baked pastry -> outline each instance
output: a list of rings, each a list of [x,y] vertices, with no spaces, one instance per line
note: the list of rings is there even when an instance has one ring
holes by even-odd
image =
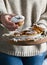
[[[16,33],[15,31],[14,35],[17,36],[15,35],[20,34],[20,36],[31,36],[43,33],[43,32],[42,28],[39,27],[35,25],[34,26],[27,30],[21,31],[20,33]]]
[[[5,36],[9,37],[11,41],[12,40],[16,42],[20,41],[24,41],[35,40],[40,38],[42,33],[43,33],[43,30],[39,27],[35,25],[33,26],[27,30],[22,31],[18,32],[18,30],[16,33],[16,30],[13,34],[7,35],[9,34],[5,34]]]
[[[29,36],[37,34],[38,33],[34,30],[25,30],[21,32],[21,35],[24,35]]]
[[[43,28],[40,27],[36,25],[35,25],[31,28],[34,30],[38,33],[38,34],[43,32]]]
[[[11,21],[15,23],[16,24],[18,24],[18,26],[22,26],[24,23],[24,21],[25,17],[21,15],[17,15],[17,16],[12,17]]]

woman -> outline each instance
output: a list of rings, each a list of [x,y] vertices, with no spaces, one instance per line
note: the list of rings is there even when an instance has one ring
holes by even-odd
[[[25,17],[25,22],[23,28],[23,29],[27,29],[28,28],[34,24],[36,23],[38,25],[39,23],[40,27],[41,27],[46,25],[47,27],[47,11],[46,7],[47,3],[46,0],[0,0],[0,13],[1,11],[0,15],[1,19],[0,19],[3,25],[10,30],[12,30],[12,31],[18,28],[19,27],[10,21],[10,20],[14,15],[12,14],[20,15],[24,15]],[[0,65],[42,65],[44,58],[46,54],[46,43],[41,44],[37,45],[27,46],[19,46],[13,45],[6,43],[3,41],[0,43]]]

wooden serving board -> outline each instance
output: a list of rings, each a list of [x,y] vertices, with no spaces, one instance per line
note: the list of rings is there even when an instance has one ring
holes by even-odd
[[[17,45],[36,45],[41,44],[47,42],[47,36],[44,37],[35,41],[33,40],[24,41],[20,41],[16,42],[5,37],[1,37],[2,35],[2,34],[6,33],[6,29],[4,27],[0,26],[0,42],[3,41],[4,42],[5,41],[7,43]]]
[[[47,37],[45,37],[43,38],[35,41],[31,40],[25,41],[20,41],[16,42],[12,40],[8,40],[8,43],[16,45],[36,45],[41,44],[47,42]]]
[[[9,39],[7,38],[1,38],[0,36],[0,43],[2,41],[6,41],[4,42],[15,45],[36,45],[41,44],[47,42],[47,36],[42,38],[41,38],[35,41],[33,40],[21,41],[17,41],[17,42]]]

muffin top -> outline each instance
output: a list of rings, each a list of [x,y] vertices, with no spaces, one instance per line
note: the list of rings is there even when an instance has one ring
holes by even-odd
[[[22,22],[24,21],[25,17],[21,15],[17,15],[17,16],[12,17],[11,21],[15,23]]]

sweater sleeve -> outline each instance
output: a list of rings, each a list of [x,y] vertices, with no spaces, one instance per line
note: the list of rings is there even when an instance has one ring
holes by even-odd
[[[39,27],[44,28],[45,34],[47,31],[47,7],[46,10],[40,17],[40,20],[37,22],[36,23]],[[47,55],[47,50],[46,52]],[[47,44],[45,45],[47,46]],[[45,48],[47,49],[47,47]]]
[[[37,24],[39,27],[44,28],[45,31],[47,31],[47,8],[46,6],[46,11],[42,14],[41,15],[39,21],[38,21],[34,24]]]
[[[7,13],[6,7],[5,6],[5,2],[4,1],[6,0],[0,0],[0,12]]]

